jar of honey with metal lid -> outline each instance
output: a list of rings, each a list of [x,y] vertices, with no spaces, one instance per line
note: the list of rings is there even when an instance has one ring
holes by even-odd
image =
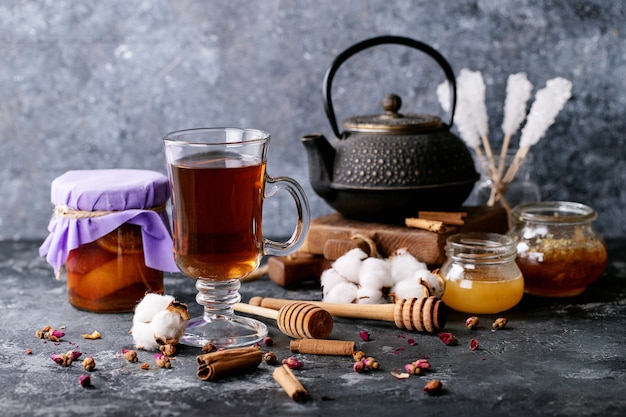
[[[169,197],[168,179],[165,175],[153,171],[129,169],[106,169],[69,171],[53,180],[51,187],[51,201],[55,205],[54,215],[49,224],[49,235],[40,248],[40,252],[54,268],[57,278],[61,278],[61,270],[65,265],[69,303],[75,307],[84,310],[98,312],[129,312],[149,292],[164,293],[163,271],[174,272],[178,270],[174,262],[173,249],[168,217],[165,207]]]
[[[533,295],[548,297],[567,297],[579,295],[593,282],[597,280],[606,269],[608,260],[605,243],[592,226],[598,214],[590,207],[581,203],[562,201],[546,201],[548,202],[529,203],[518,205],[511,211],[512,225],[508,234],[516,240],[517,254],[517,263],[525,278],[525,292]]]

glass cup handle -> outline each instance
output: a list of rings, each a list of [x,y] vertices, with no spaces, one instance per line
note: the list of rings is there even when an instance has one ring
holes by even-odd
[[[298,182],[291,178],[287,177],[276,177],[266,176],[266,181],[264,198],[269,198],[279,191],[284,190],[290,193],[296,205],[298,217],[297,223],[291,236],[288,240],[281,242],[263,238],[263,254],[267,255],[286,256],[298,250],[303,244],[310,225],[310,213],[309,202],[303,189]]]

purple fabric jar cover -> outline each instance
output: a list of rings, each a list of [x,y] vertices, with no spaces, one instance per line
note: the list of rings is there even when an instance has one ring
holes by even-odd
[[[153,171],[133,169],[103,169],[101,170],[81,170],[69,171],[53,180],[51,187],[51,200],[57,210],[67,208],[84,212],[111,212],[100,216],[77,218],[54,215],[47,226],[50,233],[39,249],[40,256],[45,256],[58,274],[72,249],[99,239],[125,223],[141,226],[146,266],[159,270],[171,272],[179,272],[174,260],[172,236],[170,232],[168,215],[164,208],[160,210],[154,209],[166,204],[169,198],[169,187],[168,178],[164,175]]]

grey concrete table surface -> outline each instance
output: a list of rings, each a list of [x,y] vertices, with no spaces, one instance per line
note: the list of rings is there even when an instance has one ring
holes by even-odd
[[[581,296],[569,299],[543,299],[526,296],[517,307],[499,315],[481,316],[481,327],[471,332],[463,325],[467,315],[450,311],[446,330],[455,334],[460,345],[446,347],[437,336],[403,331],[391,323],[337,318],[331,338],[356,341],[357,348],[380,361],[380,370],[357,374],[352,370],[353,358],[296,354],[289,352],[289,338],[281,334],[273,321],[265,319],[275,344],[270,348],[262,346],[263,351],[273,350],[280,359],[295,355],[305,367],[294,372],[312,396],[310,402],[293,402],[272,378],[273,367],[263,363],[253,372],[210,383],[196,377],[198,348],[180,347],[170,369],[158,369],[152,361],[152,352],[139,351],[139,361],[152,364],[147,371],[121,357],[122,349],[134,348],[130,331],[132,314],[98,314],[78,310],[69,305],[64,281],[55,281],[49,265],[37,255],[38,242],[0,241],[0,308],[2,313],[0,343],[0,416],[108,416],[129,415],[152,416],[279,416],[414,415],[429,416],[618,416],[626,412],[626,240],[608,241],[610,262],[606,273]],[[298,289],[284,289],[265,277],[242,285],[243,300],[255,295],[300,299],[318,299],[322,296],[316,285]],[[93,387],[86,389],[77,384],[79,376],[86,373],[79,363],[63,368],[52,361],[49,355],[75,349],[95,358],[97,368],[90,373]],[[176,274],[166,276],[166,292],[187,303],[192,315],[200,313],[192,280]],[[400,381],[390,373],[423,356],[433,365],[431,371]],[[35,338],[35,331],[46,325],[63,328],[66,334],[58,345]],[[428,379],[440,379],[445,387],[439,396],[426,395],[422,388]],[[489,325],[496,316],[506,316],[510,321],[506,329],[492,332]],[[103,338],[88,341],[80,335],[98,330]],[[467,343],[474,337],[480,342],[480,349],[472,352]],[[365,342],[359,337],[359,331],[369,331],[372,340]]]

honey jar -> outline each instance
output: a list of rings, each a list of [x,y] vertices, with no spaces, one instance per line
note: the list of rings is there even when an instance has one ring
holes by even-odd
[[[458,311],[473,314],[491,314],[507,310],[515,306],[522,299],[524,291],[524,279],[520,270],[515,262],[516,253],[515,242],[511,237],[502,234],[470,232],[452,235],[447,238],[445,247],[446,259],[437,273],[445,280],[445,288],[442,300],[451,308]]]
[[[178,272],[173,256],[173,247],[169,225],[169,220],[165,207],[169,197],[168,178],[164,175],[153,171],[126,169],[110,169],[106,170],[83,170],[69,171],[54,180],[51,186],[51,199],[56,208],[48,228],[50,233],[40,248],[40,252],[54,268],[58,279],[65,265],[69,303],[79,309],[96,312],[129,312],[149,292],[164,293],[163,271]]]
[[[511,212],[512,224],[509,235],[516,240],[517,252],[517,263],[525,278],[525,292],[533,295],[548,297],[567,297],[579,295],[593,282],[597,280],[606,269],[608,258],[605,243],[592,226],[598,214],[590,207],[581,203],[561,201],[547,201],[549,202],[529,203],[516,206]]]

